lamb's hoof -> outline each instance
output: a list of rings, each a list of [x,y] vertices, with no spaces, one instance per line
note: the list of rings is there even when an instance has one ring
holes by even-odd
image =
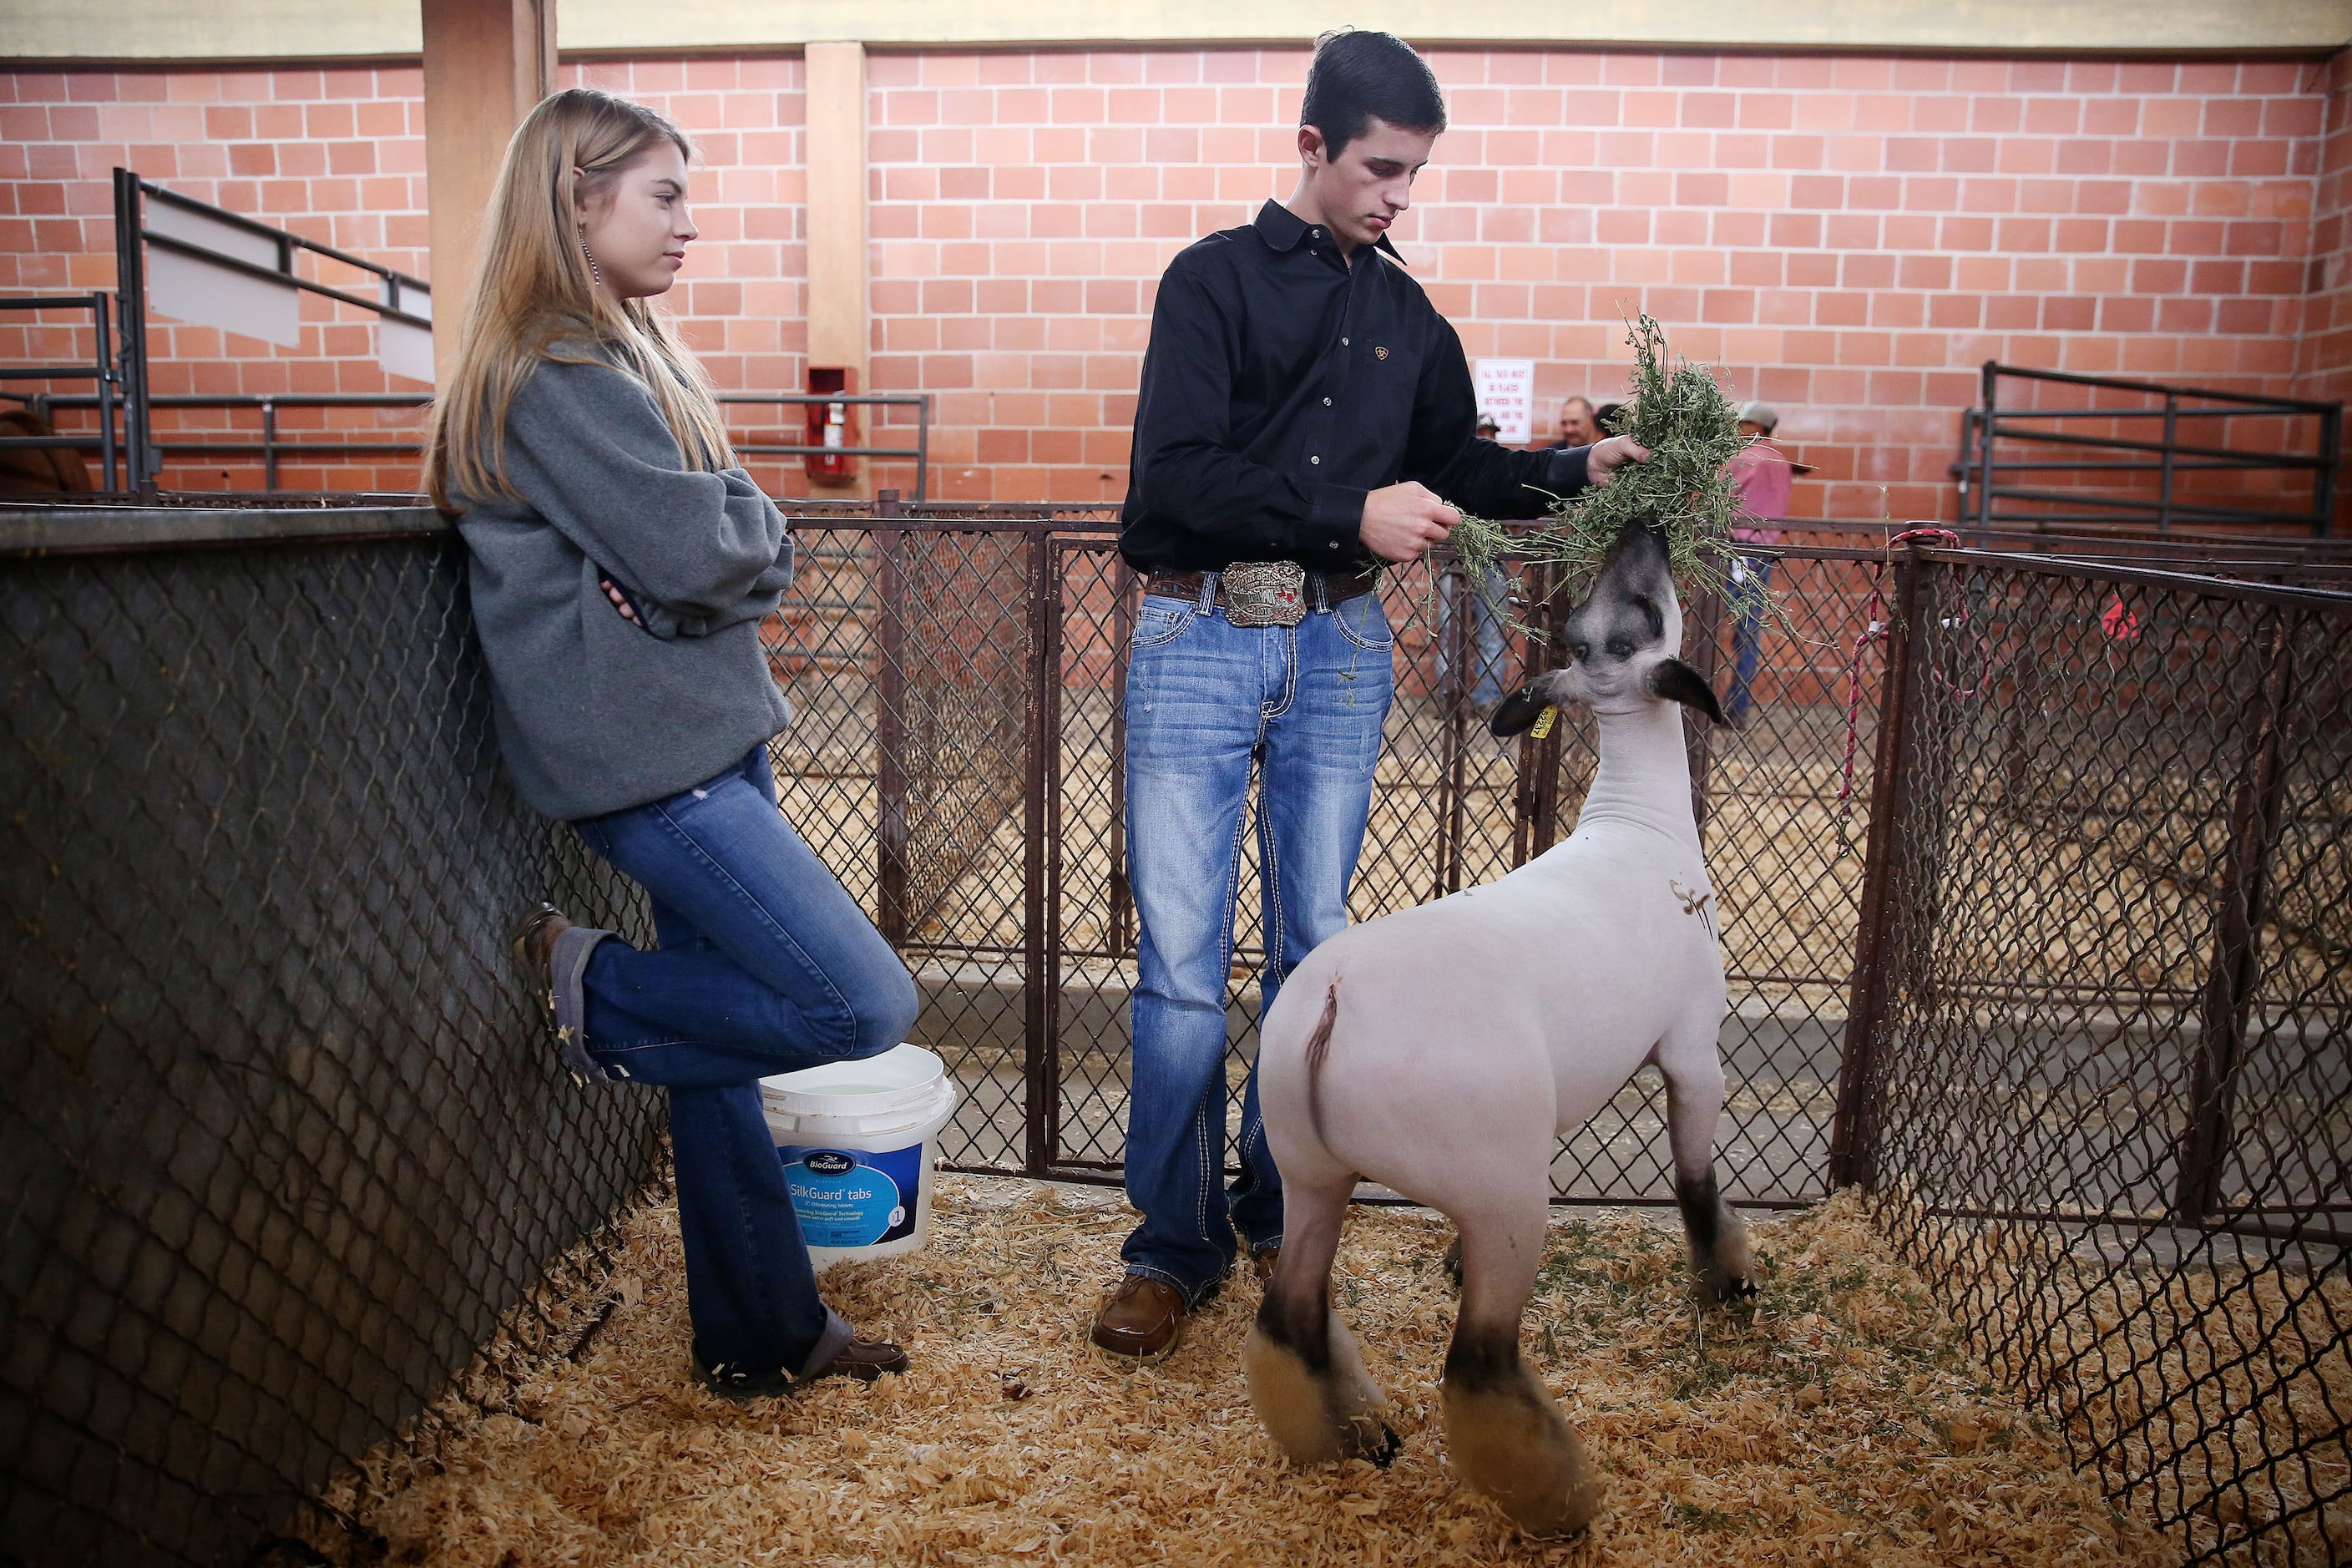
[[[1759,1288],[1749,1278],[1735,1276],[1728,1278],[1717,1290],[1717,1299],[1721,1303],[1727,1304],[1753,1300],[1759,1294]]]
[[[1381,1426],[1381,1440],[1374,1450],[1361,1456],[1382,1469],[1389,1468],[1403,1448],[1402,1438],[1383,1422]]]
[[[1463,1245],[1458,1234],[1447,1247],[1443,1258],[1443,1265],[1456,1293],[1462,1289],[1464,1277]]]

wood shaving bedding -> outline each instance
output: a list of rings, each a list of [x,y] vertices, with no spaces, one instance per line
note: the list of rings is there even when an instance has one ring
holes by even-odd
[[[1405,1450],[1387,1472],[1361,1462],[1303,1471],[1281,1463],[1248,1406],[1238,1359],[1258,1289],[1241,1275],[1192,1321],[1181,1350],[1157,1369],[1120,1370],[1085,1344],[1085,1326],[1132,1218],[1114,1193],[997,1178],[940,1177],[929,1247],[908,1258],[833,1270],[824,1291],[861,1330],[908,1344],[915,1370],[872,1385],[826,1379],[801,1396],[733,1406],[689,1384],[683,1271],[674,1205],[650,1203],[630,1219],[617,1272],[583,1306],[612,1312],[576,1360],[548,1356],[503,1412],[453,1421],[435,1460],[387,1445],[326,1498],[381,1537],[393,1561],[474,1568],[750,1563],[1324,1564],[1600,1563],[2158,1564],[2175,1556],[2151,1531],[2115,1515],[2047,1430],[1991,1385],[1848,1196],[1802,1215],[1751,1216],[1764,1292],[1753,1310],[1709,1310],[1700,1348],[1679,1232],[1659,1215],[1590,1210],[1554,1223],[1525,1344],[1603,1468],[1610,1510],[1585,1539],[1532,1542],[1455,1481],[1444,1461],[1436,1385],[1455,1301],[1439,1261],[1450,1227],[1425,1211],[1359,1207],[1351,1213],[1333,1292],[1390,1397]]]

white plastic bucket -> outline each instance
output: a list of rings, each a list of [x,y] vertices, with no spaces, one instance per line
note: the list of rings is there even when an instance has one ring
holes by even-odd
[[[938,1055],[909,1043],[879,1055],[761,1079],[761,1090],[767,1124],[786,1170],[794,1207],[814,1268],[820,1272],[836,1262],[889,1258],[916,1250],[928,1239],[938,1134],[952,1114],[960,1096]]]

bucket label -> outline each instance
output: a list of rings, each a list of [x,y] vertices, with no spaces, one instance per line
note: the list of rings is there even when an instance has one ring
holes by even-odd
[[[920,1142],[898,1150],[868,1151],[792,1145],[779,1147],[794,1209],[807,1246],[836,1248],[864,1247],[890,1241],[912,1233],[922,1173],[924,1145]]]

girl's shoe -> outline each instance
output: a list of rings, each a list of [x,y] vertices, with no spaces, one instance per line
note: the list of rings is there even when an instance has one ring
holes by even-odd
[[[806,1379],[796,1379],[779,1366],[753,1367],[744,1363],[719,1363],[706,1367],[698,1356],[693,1363],[694,1377],[713,1394],[736,1402],[795,1393],[814,1382],[839,1374],[870,1384],[885,1374],[905,1373],[911,1360],[901,1347],[888,1342],[853,1340],[841,1347],[824,1369]]]
[[[605,930],[577,925],[552,906],[543,901],[519,921],[510,934],[509,952],[516,969],[530,988],[545,1027],[554,1036],[567,1067],[578,1081],[612,1082],[614,1077],[587,1051],[584,1037],[584,969],[596,943],[613,933]]]

